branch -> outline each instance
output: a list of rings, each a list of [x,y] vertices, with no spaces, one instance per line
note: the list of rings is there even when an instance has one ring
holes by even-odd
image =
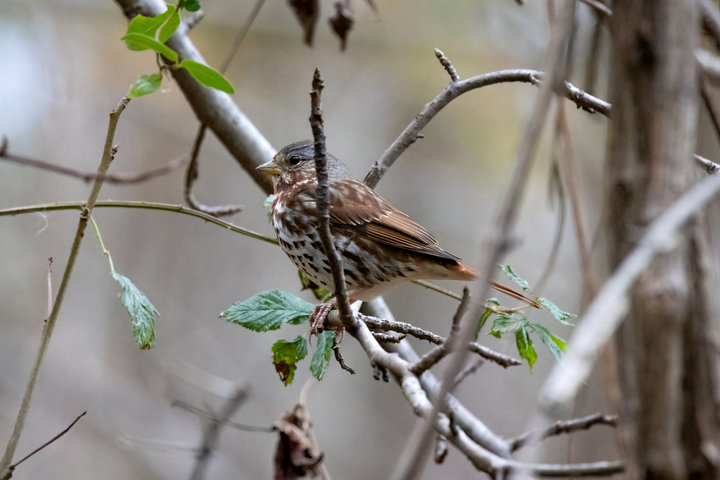
[[[202,219],[209,223],[222,227],[235,233],[241,234],[258,240],[277,245],[277,239],[265,236],[251,230],[240,227],[228,222],[219,219],[209,214],[178,205],[153,202],[137,201],[100,201],[95,203],[94,208],[125,208],[144,209],[174,212]],[[55,202],[53,203],[5,209],[0,209],[0,216],[11,216],[22,214],[52,211],[59,210],[84,210],[87,204],[86,202]]]
[[[127,185],[141,183],[154,178],[165,175],[186,165],[188,161],[186,157],[178,157],[161,166],[141,173],[129,174],[115,173],[117,174],[83,172],[72,168],[62,166],[39,160],[32,159],[6,153],[4,148],[0,147],[0,159],[26,166],[37,168],[64,175],[80,179],[86,182],[93,180],[101,179],[107,183]]]
[[[18,442],[22,433],[40,368],[58,317],[83,238],[89,217],[95,204],[104,180],[104,176],[111,164],[117,151],[117,147],[113,146],[114,136],[120,116],[131,99],[124,97],[110,114],[103,153],[98,170],[98,176],[95,180],[88,199],[82,208],[72,246],[55,300],[50,314],[47,319],[42,332],[41,340],[34,364],[32,368],[12,433],[0,462],[0,474],[4,475],[11,463]]]
[[[19,465],[48,446],[53,443],[66,434],[67,434],[80,419],[87,414],[87,411],[83,411],[80,415],[75,418],[67,427],[57,434],[52,438],[10,466],[8,468],[8,475],[4,476],[3,479],[4,480],[11,478],[12,473]]]
[[[487,73],[458,81],[453,81],[418,113],[411,122],[383,154],[380,159],[373,164],[364,180],[367,185],[374,188],[385,173],[405,150],[416,141],[422,129],[445,107],[453,100],[466,92],[483,87],[502,83],[515,82],[528,83],[537,86],[541,86],[544,73],[536,70],[522,69],[515,69]],[[598,112],[608,117],[611,108],[610,104],[583,91],[568,82],[560,83],[562,90],[557,93],[575,102],[578,107],[590,112]],[[450,62],[443,56],[446,62]]]
[[[657,254],[662,252],[671,243],[681,227],[707,203],[720,192],[720,176],[714,175],[704,179],[686,192],[654,221],[636,247],[623,261],[612,276],[608,279],[579,322],[568,344],[569,350],[564,360],[555,366],[542,387],[539,397],[539,407],[541,412],[548,413],[555,412],[574,397],[578,389],[588,376],[600,350],[620,324],[628,307],[628,292],[635,280],[645,269]]]
[[[351,311],[342,264],[342,260],[333,242],[330,229],[329,200],[329,180],[327,168],[327,156],[321,106],[321,91],[325,87],[319,71],[316,67],[312,83],[310,124],[313,132],[315,153],[315,163],[317,175],[317,185],[316,194],[318,225],[318,233],[331,270],[335,287],[334,291],[342,323],[345,329],[352,334],[356,328],[356,322]]]
[[[515,451],[523,447],[528,444],[530,440],[539,441],[549,437],[567,433],[571,433],[580,430],[586,430],[595,425],[601,424],[603,425],[616,426],[617,420],[617,415],[603,415],[598,413],[584,417],[563,421],[559,421],[547,427],[539,432],[529,432],[508,440],[511,451]]]
[[[171,73],[188,101],[199,121],[213,131],[219,139],[250,177],[267,193],[271,193],[272,187],[270,178],[255,168],[269,159],[275,154],[275,150],[255,126],[238,107],[229,95],[214,89],[201,86],[183,69],[170,69]],[[178,53],[180,59],[187,59],[202,63],[206,63],[187,35],[188,30],[186,25],[182,24],[166,44]],[[163,0],[116,0],[129,20],[139,13],[153,17],[165,11],[167,6]]]
[[[700,165],[704,167],[704,168],[708,174],[713,174],[720,169],[720,164],[719,164],[697,154],[694,154],[693,157]]]

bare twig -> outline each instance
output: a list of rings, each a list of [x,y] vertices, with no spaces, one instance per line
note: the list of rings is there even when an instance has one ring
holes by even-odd
[[[468,377],[476,372],[486,361],[482,358],[476,358],[475,361],[466,366],[455,378],[454,385],[454,389],[464,381]]]
[[[53,258],[49,256],[48,260],[47,283],[47,319],[51,315],[53,302],[52,281],[52,270]]]
[[[680,228],[706,204],[720,192],[720,176],[715,175],[706,178],[694,186],[680,197],[654,221],[636,247],[623,261],[612,276],[608,279],[579,322],[569,342],[570,348],[564,360],[553,368],[540,393],[539,407],[544,412],[555,412],[574,397],[578,389],[587,377],[601,348],[620,324],[628,306],[627,294],[634,281],[658,253],[662,252],[673,239]]]
[[[205,478],[206,471],[212,454],[216,447],[222,427],[245,401],[248,394],[248,389],[246,385],[242,385],[237,387],[235,394],[228,399],[221,409],[217,416],[213,416],[205,428],[203,434],[203,441],[197,452],[195,465],[190,476],[191,480],[200,480]]]
[[[87,414],[87,411],[83,411],[80,415],[75,418],[68,426],[52,438],[16,462],[8,468],[8,472],[12,473],[19,465],[51,444],[69,432],[73,427],[83,416]],[[9,477],[2,477],[5,478],[11,478]]]
[[[459,76],[455,68],[450,61],[444,54],[441,50],[436,48],[435,50],[435,54],[441,64],[446,71],[449,75],[452,83],[459,81]]]
[[[352,335],[356,327],[356,323],[351,310],[347,292],[344,274],[342,267],[342,260],[333,242],[330,230],[329,201],[329,180],[327,168],[327,157],[321,105],[321,94],[324,84],[318,69],[316,67],[312,83],[310,124],[313,132],[315,153],[315,161],[317,176],[316,203],[317,201],[318,232],[333,275],[334,291],[337,302],[341,320],[345,329]]]
[[[77,178],[87,182],[101,178],[107,183],[118,184],[137,184],[170,173],[175,170],[184,166],[187,162],[187,157],[178,157],[159,167],[141,173],[129,174],[115,173],[117,174],[83,172],[75,169],[43,161],[15,155],[11,155],[6,152],[0,152],[0,159],[19,164],[45,170],[52,172]]]
[[[617,415],[605,415],[597,413],[585,417],[569,420],[559,421],[538,432],[529,432],[508,440],[511,450],[515,451],[527,445],[529,440],[533,440],[538,441],[549,437],[581,430],[586,430],[596,425],[603,425],[616,426],[617,420]]]
[[[403,334],[397,335],[386,333],[373,332],[373,335],[379,343],[398,343],[405,339],[407,336]]]
[[[333,349],[334,356],[336,360],[342,369],[350,373],[351,374],[355,374],[355,371],[350,366],[346,364],[339,347],[339,335],[336,335],[334,341],[332,349]]]
[[[696,161],[701,165],[702,165],[708,174],[713,174],[720,169],[720,164],[719,164],[697,154],[692,155]]]
[[[175,400],[170,404],[180,408],[212,422],[222,423],[222,425],[239,430],[250,432],[273,433],[277,430],[273,426],[265,427],[242,424],[240,423],[221,418],[221,416],[217,414],[199,408],[180,400]]]
[[[140,201],[101,201],[94,204],[95,208],[125,208],[144,209],[174,212],[202,219],[209,223],[219,226],[231,231],[262,241],[273,244],[278,244],[275,238],[267,237],[258,233],[235,225],[216,218],[211,215],[179,205]],[[18,207],[0,210],[0,216],[13,215],[60,210],[82,210],[86,207],[86,202],[56,202],[54,203],[44,204],[22,207]]]
[[[448,442],[446,438],[439,434],[436,435],[434,455],[433,455],[435,463],[439,464],[443,463],[448,453]]]
[[[515,69],[487,73],[451,83],[416,115],[413,120],[375,163],[370,169],[364,180],[367,185],[374,188],[387,170],[407,148],[416,141],[421,130],[446,106],[453,100],[463,94],[474,89],[502,83],[515,82],[529,83],[540,87],[545,74],[537,70]],[[560,88],[564,89],[558,93],[575,102],[579,107],[591,112],[597,112],[607,116],[611,108],[610,104],[584,92],[568,82],[559,82]]]
[[[58,317],[84,235],[90,215],[95,204],[104,180],[101,176],[95,179],[88,200],[82,208],[72,246],[52,309],[43,329],[40,343],[34,364],[29,376],[25,391],[12,433],[0,462],[0,474],[4,475],[10,464],[24,427],[34,389],[45,354]],[[124,96],[110,114],[103,153],[97,173],[101,175],[105,174],[114,158],[117,148],[113,146],[114,136],[120,116],[131,99]]]

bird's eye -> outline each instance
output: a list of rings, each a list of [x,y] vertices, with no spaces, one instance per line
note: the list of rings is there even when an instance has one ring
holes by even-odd
[[[293,166],[297,165],[301,162],[302,158],[301,157],[296,155],[293,155],[288,158],[288,160],[289,164]]]

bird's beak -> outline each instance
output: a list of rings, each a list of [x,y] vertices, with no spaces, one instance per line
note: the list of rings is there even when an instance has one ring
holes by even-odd
[[[275,161],[275,158],[269,161],[256,167],[256,170],[262,171],[274,176],[275,175],[279,175],[282,171]]]

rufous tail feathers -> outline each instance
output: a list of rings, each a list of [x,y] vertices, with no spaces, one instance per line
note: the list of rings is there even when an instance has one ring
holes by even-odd
[[[523,302],[533,307],[539,309],[543,307],[535,300],[530,298],[524,294],[494,281],[490,281],[490,287],[499,292]],[[458,279],[473,280],[477,278],[477,276],[473,270],[462,263],[459,262],[457,266]]]

